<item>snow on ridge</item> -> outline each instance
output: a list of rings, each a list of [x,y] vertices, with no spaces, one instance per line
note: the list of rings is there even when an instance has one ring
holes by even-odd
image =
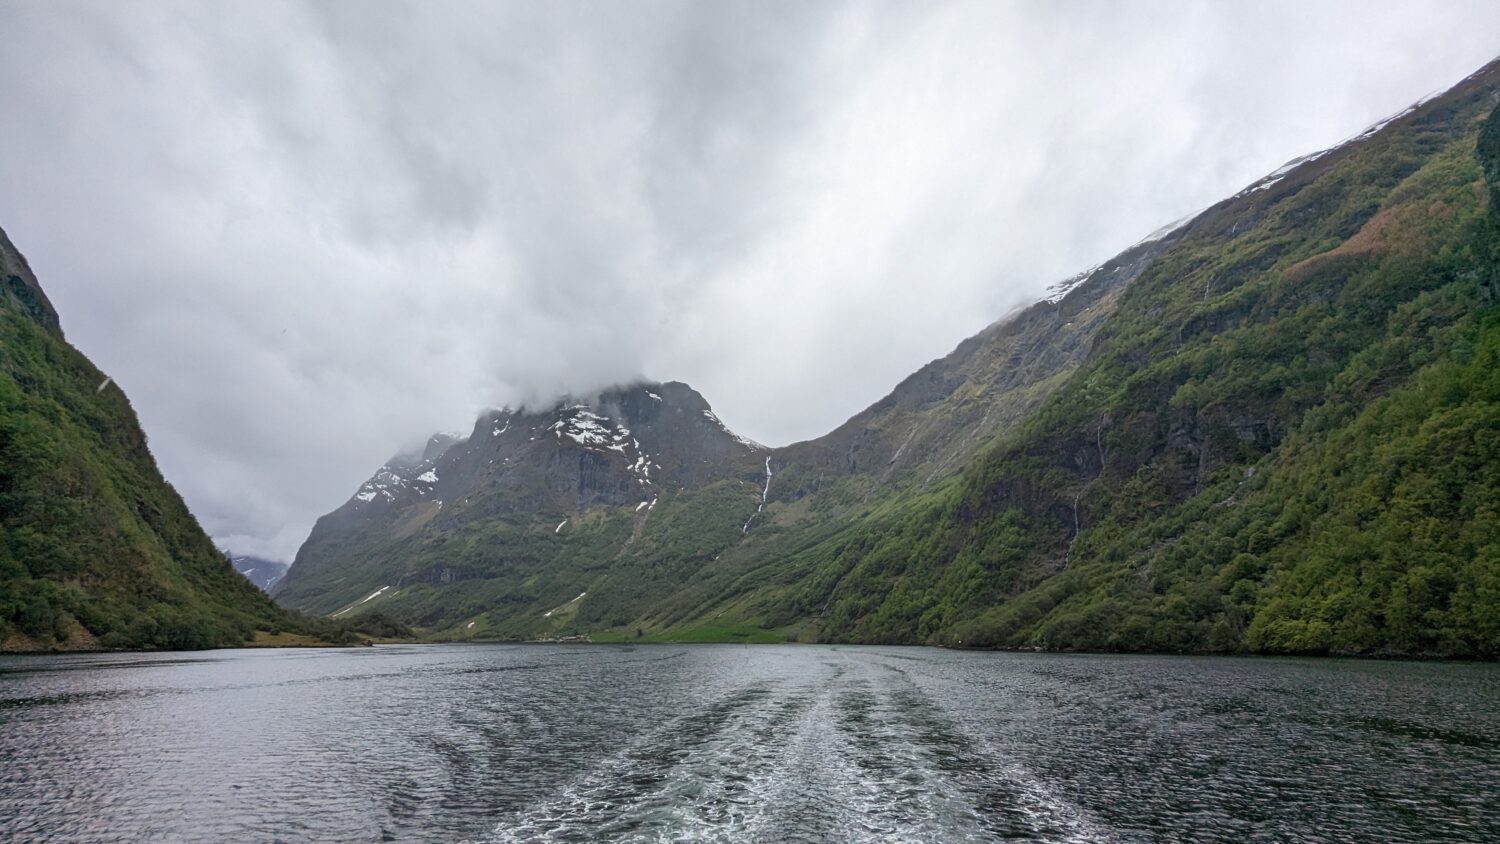
[[[395,492],[409,486],[409,481],[386,465],[381,468],[372,478],[361,485],[354,498],[361,503],[370,503],[378,497],[391,502],[395,497]]]
[[[1091,267],[1083,272],[1048,287],[1048,295],[1042,300],[1050,304],[1056,304],[1089,279],[1095,272],[1101,268],[1102,264]]]
[[[1339,145],[1292,159],[1248,187],[1235,194],[1235,199],[1249,194],[1266,190],[1277,184],[1296,168],[1319,159],[1348,142],[1347,140]]]
[[[1354,141],[1365,139],[1372,136],[1390,124],[1410,114],[1422,106],[1441,95],[1444,91],[1438,90],[1429,93],[1407,107],[1373,124],[1357,134],[1347,139],[1337,146],[1341,146]]]
[[[429,484],[438,483],[438,476],[435,471],[435,469],[430,469],[417,477],[415,480]]]
[[[732,435],[737,441],[746,447],[751,450],[766,450],[768,447],[761,443],[752,439],[729,430],[726,427],[726,431]]]
[[[1298,167],[1315,161],[1350,144],[1368,139],[1393,123],[1411,114],[1444,92],[1440,90],[1429,93],[1412,104],[1378,121],[1359,132],[1327,148],[1294,158],[1230,197],[1236,199],[1272,188]],[[1047,288],[1047,294],[1041,301],[1055,305],[1084,282],[1103,265],[1098,265]],[[1135,244],[1139,246],[1162,240],[1190,223],[1201,214],[1201,209],[1156,230]],[[1460,82],[1467,81],[1484,71],[1480,70]]]
[[[1202,213],[1202,208],[1163,226],[1136,243],[1136,246],[1143,245],[1159,241],[1178,231],[1188,225]]]
[[[702,411],[703,416],[718,426],[721,430],[752,451],[759,450],[767,450],[766,446],[754,440],[739,434],[731,429],[718,417],[710,410]]]
[[[1442,91],[1433,91],[1410,105],[1378,121],[1359,132],[1346,138],[1332,146],[1291,160],[1246,188],[1235,194],[1234,198],[1269,189],[1287,176],[1291,171],[1304,164],[1310,163],[1350,144],[1369,139],[1394,122],[1411,114],[1419,108],[1442,94]]]

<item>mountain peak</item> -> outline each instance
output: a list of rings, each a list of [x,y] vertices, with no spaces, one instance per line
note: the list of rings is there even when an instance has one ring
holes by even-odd
[[[683,382],[640,382],[606,388],[586,397],[568,396],[540,408],[489,410],[479,416],[469,436],[434,435],[422,453],[392,459],[365,482],[343,506],[319,520],[278,593],[280,601],[328,612],[358,597],[346,592],[336,573],[353,562],[389,569],[385,578],[393,590],[380,598],[387,601],[412,583],[446,583],[471,576],[469,570],[450,564],[410,568],[417,556],[400,552],[410,542],[439,541],[457,534],[485,536],[498,522],[552,536],[608,513],[625,514],[640,527],[653,518],[658,500],[710,487],[722,489],[745,509],[764,505],[769,449],[730,431],[699,392]],[[743,530],[744,514],[737,509],[724,523],[738,535]]]

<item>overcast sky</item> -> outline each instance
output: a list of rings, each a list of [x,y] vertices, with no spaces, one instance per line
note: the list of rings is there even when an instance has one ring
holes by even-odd
[[[0,219],[58,307],[69,339],[128,391],[163,469],[211,534],[237,551],[290,559],[317,516],[338,506],[395,450],[436,430],[469,430],[476,412],[641,377],[692,383],[737,431],[775,446],[821,434],[883,395],[904,376],[1058,280],[1109,257],[1158,227],[1234,192],[1292,157],[1333,144],[1429,92],[1447,87],[1500,53],[1500,2],[912,3],[212,3],[12,1],[0,5]]]

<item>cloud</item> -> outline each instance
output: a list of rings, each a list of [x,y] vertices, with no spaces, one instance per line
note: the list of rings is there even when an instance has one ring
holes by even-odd
[[[73,340],[132,396],[162,467],[212,534],[241,552],[288,559],[316,517],[338,505],[387,455],[437,429],[466,429],[482,407],[538,400],[642,376],[692,382],[736,430],[774,444],[818,435],[878,398],[908,373],[1055,281],[1108,257],[1158,226],[1231,193],[1292,157],[1333,143],[1500,54],[1500,9],[1491,3],[817,3],[263,3],[226,10],[219,4],[62,2],[0,6],[0,105],[9,116],[0,140],[0,222],[31,260]]]

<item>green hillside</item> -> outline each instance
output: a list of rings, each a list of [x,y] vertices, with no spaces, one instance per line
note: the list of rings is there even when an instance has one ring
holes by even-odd
[[[963,645],[1108,650],[1231,651],[1496,657],[1500,651],[1500,313],[1496,300],[1500,117],[1492,115],[1500,72],[1495,66],[1376,134],[1207,212],[1126,291],[1083,366],[1018,430],[966,471],[952,490],[879,515],[798,557],[810,568],[779,608],[780,619],[816,615],[821,637],[852,641],[929,641]]]
[[[126,396],[62,337],[57,318],[23,258],[0,231],[0,453],[0,642],[5,650],[112,647],[199,648],[243,643],[258,629],[280,628],[287,615],[230,567],[158,471]]]

